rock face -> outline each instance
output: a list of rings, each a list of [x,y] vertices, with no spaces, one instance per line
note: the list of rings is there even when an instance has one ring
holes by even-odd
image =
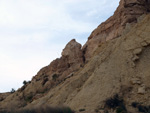
[[[83,65],[83,54],[81,48],[81,44],[77,43],[75,39],[74,39],[70,41],[63,50],[62,55],[63,56],[59,59],[54,60],[50,65],[48,70],[52,72],[52,73],[56,73],[62,76],[61,77],[61,78],[64,77],[77,70]]]
[[[2,101],[12,93],[1,93],[0,96],[0,101]]]
[[[85,53],[85,58],[87,62],[90,59],[94,52],[100,44],[105,42],[111,39],[117,38],[121,36],[123,31],[128,23],[130,23],[130,25],[137,23],[138,20],[137,19],[138,17],[144,14],[146,14],[150,12],[150,1],[148,0],[121,0],[120,3],[119,7],[118,7],[113,16],[112,16],[107,20],[103,23],[101,24],[92,32],[83,48],[83,50]]]
[[[105,107],[105,103],[107,99],[112,97],[117,93],[124,101],[125,106],[127,110],[127,113],[139,113],[137,109],[132,107],[131,104],[134,102],[143,103],[143,106],[150,106],[150,97],[149,99],[150,91],[149,85],[150,77],[150,37],[149,38],[150,30],[150,15],[145,15],[143,19],[136,24],[133,28],[130,28],[128,33],[124,34],[119,38],[114,39],[107,42],[98,47],[94,55],[90,60],[84,67],[79,69],[79,71],[75,72],[74,75],[64,81],[54,88],[51,89],[45,96],[34,101],[27,105],[26,107],[40,106],[44,103],[55,106],[56,105],[66,105],[77,111],[81,109],[85,109],[84,113],[95,113],[95,111],[99,111],[103,112],[106,108]],[[139,58],[136,60],[132,59],[136,56]],[[115,112],[108,109],[109,113]]]
[[[84,62],[83,55],[81,48],[81,44],[80,44],[74,39],[68,43],[62,52],[62,57],[57,59],[50,63],[51,64],[43,68],[38,72],[36,76],[35,75],[31,81],[32,82],[28,82],[21,88],[15,93],[11,95],[3,101],[9,101],[11,98],[16,102],[12,104],[11,102],[6,104],[1,105],[0,107],[9,108],[17,108],[25,105],[26,104],[31,102],[39,97],[43,97],[45,95],[43,94],[49,91],[49,90],[65,80],[68,77],[72,76],[74,72],[78,71],[80,67],[82,67]],[[19,95],[14,97],[14,96],[15,94]],[[13,96],[13,99],[12,97]]]
[[[75,70],[82,66],[84,59],[83,54],[81,48],[81,44],[78,43],[74,40],[76,39],[74,39],[70,41],[66,46],[62,53],[62,57],[68,58],[67,59],[67,60],[69,67],[75,68],[72,70]]]
[[[98,28],[93,31],[84,47],[83,47],[74,39],[69,42],[63,50],[61,57],[57,59],[52,62],[47,66],[43,68],[34,76],[30,82],[28,82],[14,93],[6,95],[0,93],[0,97],[4,98],[0,102],[0,110],[7,109],[12,109],[27,108],[36,107],[44,105],[50,105],[54,106],[59,105],[65,105],[69,106],[76,111],[83,110],[83,108],[85,113],[107,112],[103,110],[107,110],[112,113],[116,111],[105,108],[105,101],[117,94],[121,97],[124,101],[125,106],[128,112],[133,113],[138,113],[138,111],[130,106],[134,102],[143,103],[143,105],[150,106],[150,84],[149,86],[150,77],[150,15],[148,14],[150,1],[148,0],[121,0],[119,6],[112,17],[111,17],[105,22],[101,24]]]
[[[44,88],[45,90],[49,89],[57,84],[61,82],[70,74],[77,71],[83,64],[83,54],[81,48],[81,44],[77,43],[75,39],[74,39],[70,41],[63,50],[62,53],[62,57],[57,59],[52,62],[49,66],[45,67],[39,71],[37,75],[33,78],[33,81],[35,81],[35,86],[34,84],[33,88],[37,86],[36,81],[40,80],[44,80],[42,81],[41,82],[43,87],[41,87],[42,91]]]
[[[63,104],[69,106],[78,112],[80,109],[85,109],[85,113],[94,113],[97,111],[105,110],[105,101],[110,98],[117,94],[123,99],[124,99],[124,103],[128,112],[126,113],[139,113],[136,108],[134,108],[130,105],[134,102],[143,103],[143,106],[150,106],[150,97],[149,99],[150,91],[149,85],[150,77],[150,36],[149,38],[150,30],[150,15],[148,15],[143,18],[143,20],[137,24],[132,28],[130,28],[130,31],[119,38],[111,40],[104,44],[99,47],[95,52],[95,54],[86,65],[77,72],[74,73],[74,76],[64,81],[64,83],[60,83],[57,87],[53,88],[47,95],[40,99],[34,101],[27,107],[42,105],[42,102],[48,103],[50,105],[61,105]],[[139,57],[136,61],[132,58],[137,55]],[[116,112],[110,110],[109,113]],[[143,45],[144,41],[147,45]]]

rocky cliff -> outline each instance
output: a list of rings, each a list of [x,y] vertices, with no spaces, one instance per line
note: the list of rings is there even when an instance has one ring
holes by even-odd
[[[111,39],[117,38],[121,36],[123,31],[126,26],[127,22],[128,23],[131,25],[137,23],[137,18],[142,15],[145,14],[147,14],[150,10],[150,1],[148,0],[121,0],[119,6],[116,11],[115,11],[113,16],[112,16],[107,20],[101,24],[92,32],[83,48],[83,51],[85,51],[85,58],[87,62],[91,57],[94,52],[97,48],[99,44],[103,43]]]
[[[66,46],[62,52],[62,56],[52,62],[47,66],[43,68],[34,76],[30,82],[25,82],[24,86],[23,86],[14,93],[10,93],[5,96],[0,94],[1,97],[5,97],[0,102],[0,110],[9,109],[18,109],[36,107],[44,105],[49,105],[53,106],[64,105],[69,106],[76,111],[82,111],[86,113],[105,112],[109,112],[111,113],[116,112],[121,109],[123,113],[124,112],[137,113],[143,110],[144,111],[148,112],[150,103],[149,97],[150,93],[150,88],[149,84],[150,74],[149,76],[150,71],[149,67],[150,63],[150,50],[149,46],[150,42],[150,15],[148,14],[150,10],[150,0],[121,0],[119,6],[112,17],[107,20],[96,28],[89,37],[86,43],[83,47],[74,39],[69,42]],[[141,109],[139,111],[139,105]]]

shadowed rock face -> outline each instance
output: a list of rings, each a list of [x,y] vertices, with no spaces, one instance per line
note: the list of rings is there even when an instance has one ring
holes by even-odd
[[[148,13],[149,13],[150,9],[150,1],[148,0],[121,0],[120,3],[119,7],[118,7],[113,16],[112,16],[107,20],[103,23],[101,24],[92,32],[83,48],[83,50],[85,53],[85,58],[87,62],[91,57],[94,52],[98,46],[98,45],[107,41],[111,39],[120,37],[121,36],[124,29],[127,23],[128,23],[132,24],[137,23],[137,18],[142,15]]]

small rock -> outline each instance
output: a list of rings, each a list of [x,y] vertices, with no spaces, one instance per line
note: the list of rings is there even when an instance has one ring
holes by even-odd
[[[139,59],[139,58],[136,54],[132,59],[132,61],[135,61]]]
[[[138,88],[138,94],[145,94],[146,92],[146,90],[144,89],[146,89],[144,84],[142,85]]]
[[[138,54],[142,52],[142,48],[138,48],[133,51],[134,54]]]
[[[148,45],[146,42],[142,42],[141,45],[144,47]]]
[[[131,62],[131,67],[134,68],[135,67],[135,63],[133,62]]]
[[[133,78],[132,80],[131,78],[131,82],[134,86],[136,84],[141,85],[142,82],[141,81],[139,78]]]

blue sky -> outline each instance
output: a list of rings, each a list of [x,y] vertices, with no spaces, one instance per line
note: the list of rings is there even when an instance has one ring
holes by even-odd
[[[11,90],[11,88],[17,89],[22,86],[22,82],[25,80],[29,80],[43,67],[47,65],[56,58],[60,57],[62,50],[69,41],[74,38],[83,45],[87,40],[87,39],[90,34],[100,23],[104,21],[113,14],[119,3],[119,0],[113,0],[115,1],[109,0],[0,0],[0,79],[0,92],[6,92]]]

